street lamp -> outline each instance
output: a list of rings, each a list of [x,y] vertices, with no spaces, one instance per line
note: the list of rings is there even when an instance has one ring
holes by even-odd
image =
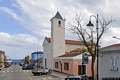
[[[119,38],[115,36],[112,37],[115,38],[119,40],[120,40],[120,38]]]
[[[97,16],[91,15],[89,19],[89,24],[88,22],[87,26],[94,26],[91,22],[91,17],[94,17],[96,20],[96,27],[97,37],[97,41],[96,46],[97,44],[96,48],[97,53],[96,51],[97,54],[97,80],[99,79],[99,77],[98,73],[99,75],[98,70],[98,59],[99,61],[98,56],[99,58],[98,53],[98,13]]]

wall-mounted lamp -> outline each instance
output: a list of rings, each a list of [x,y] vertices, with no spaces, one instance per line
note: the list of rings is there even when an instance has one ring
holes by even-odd
[[[61,59],[59,62],[60,63],[62,63]]]
[[[99,56],[102,57],[103,57],[103,53],[100,53]]]

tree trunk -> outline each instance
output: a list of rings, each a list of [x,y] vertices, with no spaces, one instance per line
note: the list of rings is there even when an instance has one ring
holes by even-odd
[[[94,80],[94,66],[95,58],[92,56],[91,68],[91,71],[93,79]]]

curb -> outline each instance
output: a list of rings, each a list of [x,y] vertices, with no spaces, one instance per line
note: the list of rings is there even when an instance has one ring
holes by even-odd
[[[52,76],[56,77],[60,78],[59,77],[53,74],[49,74]]]
[[[65,79],[65,77],[60,77],[53,74],[49,74],[52,76],[57,77],[60,79]]]

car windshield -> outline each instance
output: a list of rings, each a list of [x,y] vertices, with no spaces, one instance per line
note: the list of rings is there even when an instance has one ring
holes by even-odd
[[[88,80],[90,79],[86,76],[69,76],[64,80]]]
[[[86,76],[82,76],[82,80],[88,80],[90,79]]]
[[[44,67],[40,67],[40,69],[44,69]]]
[[[66,78],[68,79],[64,79],[67,80],[80,80],[80,78]]]

